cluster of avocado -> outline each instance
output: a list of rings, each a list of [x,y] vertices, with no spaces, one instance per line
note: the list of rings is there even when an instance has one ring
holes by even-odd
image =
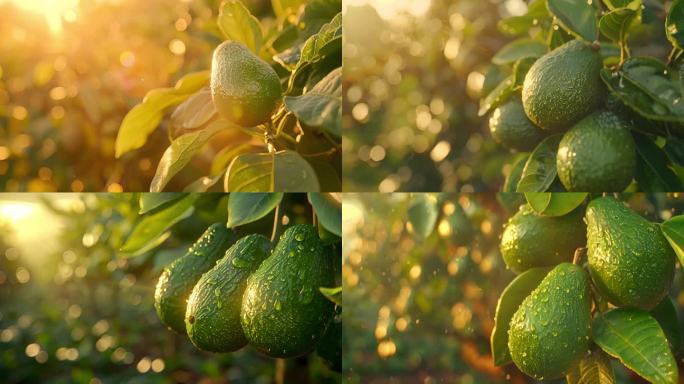
[[[665,298],[673,280],[675,268],[675,254],[656,224],[648,221],[614,198],[602,197],[590,201],[585,210],[582,206],[562,217],[546,217],[538,214],[525,204],[511,219],[504,230],[500,248],[505,263],[517,274],[532,268],[545,267],[551,269],[539,285],[524,300],[511,319],[508,335],[508,347],[513,361],[522,372],[539,380],[560,378],[572,370],[589,351],[591,346],[592,300],[590,282],[594,285],[599,294],[614,306],[651,310]],[[589,274],[580,266],[572,263],[574,250],[586,244]]]
[[[235,351],[249,344],[265,355],[276,358],[289,358],[307,354],[318,347],[318,353],[332,369],[341,370],[341,321],[336,318],[335,305],[320,293],[319,287],[334,285],[334,273],[332,257],[313,226],[300,224],[289,227],[273,248],[269,239],[258,233],[239,238],[219,222],[210,226],[186,254],[165,268],[158,282],[155,293],[155,308],[162,322],[171,329],[180,334],[187,334],[192,343],[199,349],[218,353]]]
[[[564,133],[557,152],[556,164],[560,181],[568,191],[597,192],[621,192],[632,182],[636,165],[636,148],[627,120],[611,109],[602,109],[607,93],[600,77],[602,59],[596,47],[577,40],[571,40],[537,59],[526,75],[522,87],[522,94],[514,94],[503,104],[494,110],[489,122],[492,137],[502,145],[517,151],[530,151],[546,137],[553,134]]]

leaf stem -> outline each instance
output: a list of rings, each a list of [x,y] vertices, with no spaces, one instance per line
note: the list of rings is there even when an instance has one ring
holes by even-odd
[[[587,248],[584,247],[576,248],[573,259],[573,264],[578,265],[581,263],[585,256],[587,252]]]
[[[271,237],[271,242],[274,242],[277,237],[279,223],[280,221],[280,207],[282,203],[276,205],[274,215],[274,220]]]

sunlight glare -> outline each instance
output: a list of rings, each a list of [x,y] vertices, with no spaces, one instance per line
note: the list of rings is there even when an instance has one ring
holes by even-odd
[[[344,6],[356,6],[369,5],[375,8],[378,13],[383,19],[390,20],[404,13],[417,17],[424,15],[430,8],[432,1],[428,0],[417,1],[413,0],[344,0]]]
[[[79,0],[0,0],[0,4],[4,2],[10,2],[21,8],[44,16],[49,28],[53,32],[60,32],[62,28],[62,20],[75,21],[77,9],[79,4]]]
[[[16,224],[21,221],[28,217],[33,211],[33,204],[17,202],[13,202],[0,206],[0,220],[8,219],[9,222]]]

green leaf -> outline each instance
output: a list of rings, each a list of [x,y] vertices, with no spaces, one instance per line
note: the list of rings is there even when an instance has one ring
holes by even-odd
[[[146,143],[148,137],[160,123],[163,111],[167,108],[182,102],[205,85],[209,81],[210,71],[203,71],[186,75],[177,82],[174,88],[155,89],[148,92],[142,102],[129,111],[123,120],[118,132],[115,145],[115,158],[120,158],[123,154],[141,147]]]
[[[616,381],[613,368],[612,368],[610,359],[604,351],[600,350],[592,350],[591,353],[584,357],[579,363],[579,364],[570,371],[567,376],[567,384],[614,384]]]
[[[680,350],[682,342],[682,336],[677,313],[676,306],[673,300],[670,296],[666,296],[655,308],[650,311],[650,314],[658,321],[666,336],[671,349],[675,354]]]
[[[296,24],[302,29],[299,32],[299,38],[303,41],[318,32],[324,25],[332,20],[338,14],[342,11],[342,0],[312,0],[307,3],[303,9],[300,17]]]
[[[173,129],[173,138],[200,128],[209,122],[213,118],[218,115],[213,103],[210,89],[205,87],[177,106],[171,116],[170,122]]]
[[[510,171],[505,180],[502,190],[502,192],[508,192],[512,193],[516,192],[517,186],[522,176],[523,171],[527,161],[529,159],[529,155],[520,156],[513,164]]]
[[[289,150],[286,150],[274,153],[250,153],[241,155],[235,158],[227,170],[224,186],[224,191],[235,192],[307,192],[316,191],[320,189],[317,177],[314,170],[308,162],[296,152]]]
[[[536,212],[549,216],[561,216],[569,213],[582,204],[588,195],[588,193],[576,192],[553,193],[549,192],[529,192],[525,194],[526,199],[530,205]]]
[[[547,4],[550,13],[557,17],[561,25],[570,33],[588,42],[593,42],[598,39],[597,11],[588,1],[568,0],[548,0]]]
[[[548,272],[549,268],[533,268],[524,272],[511,281],[504,290],[499,298],[496,309],[495,320],[495,325],[490,338],[493,362],[496,366],[500,366],[508,364],[512,362],[508,346],[508,332],[511,319],[526,297],[539,285]]]
[[[228,211],[228,220],[227,227],[232,228],[256,221],[264,217],[268,214],[282,201],[283,193],[243,193],[237,192],[229,194]]]
[[[259,54],[263,43],[263,36],[259,20],[251,14],[247,8],[238,0],[227,0],[222,3],[219,13],[217,21],[218,26],[226,38],[226,39],[241,42],[255,54]]]
[[[668,158],[672,163],[680,166],[684,166],[684,140],[673,136],[671,136],[666,138],[666,144],[663,149],[665,152]]]
[[[517,192],[545,192],[553,182],[557,175],[556,164],[556,154],[562,135],[557,134],[548,137],[539,144],[532,153],[526,163],[519,183],[517,187]]]
[[[674,0],[671,5],[667,15],[665,24],[667,37],[673,46],[679,49],[684,49],[684,1],[680,0]]]
[[[513,41],[502,48],[496,53],[492,59],[493,64],[502,65],[512,63],[525,58],[539,58],[547,52],[547,47],[543,42],[526,38]]]
[[[536,60],[536,58],[525,58],[514,63],[513,69],[513,89],[516,90],[522,89],[522,86],[527,73]]]
[[[684,266],[684,215],[678,215],[680,216],[675,216],[661,224],[661,229],[666,238],[677,255],[681,265]]]
[[[150,212],[160,207],[165,205],[170,202],[182,198],[184,195],[181,193],[168,192],[164,193],[141,193],[139,199],[139,205],[140,207],[139,214],[145,214]]]
[[[635,4],[635,3],[639,5],[641,4],[641,0],[603,0],[603,2],[609,10],[613,10],[626,7],[633,9],[636,9],[633,4]]]
[[[668,345],[665,335],[656,320],[645,311],[627,308],[617,308],[604,313],[599,316],[594,320],[592,329],[594,341],[608,354],[618,359],[627,367],[649,381],[662,384],[676,384],[678,380],[678,372],[677,365]]]
[[[438,216],[437,198],[431,194],[426,194],[413,194],[411,197],[411,203],[408,212],[409,231],[415,236],[420,239],[425,239],[433,232]]]
[[[161,192],[171,179],[186,166],[198,151],[216,134],[222,130],[232,128],[228,122],[222,119],[214,122],[204,129],[183,135],[174,140],[164,153],[159,163],[154,177],[149,188],[151,192]]]
[[[510,17],[499,21],[497,27],[502,32],[511,35],[520,35],[529,33],[530,29],[539,24],[541,20],[548,18],[549,15],[546,4],[546,0],[532,0],[528,6],[528,12],[524,15]]]
[[[271,0],[272,7],[275,14],[279,19],[296,12],[302,4],[306,3],[306,0]]]
[[[668,160],[663,150],[646,136],[637,132],[633,132],[637,145],[636,147],[638,156],[635,173],[635,178],[641,190],[647,192],[656,192],[679,191],[684,189],[682,183],[677,176],[668,166]]]
[[[337,193],[327,193],[311,192],[307,194],[309,203],[313,206],[314,211],[319,221],[319,224],[335,235],[342,237],[342,207],[341,196]]]
[[[611,40],[617,43],[625,43],[630,28],[632,24],[636,19],[638,15],[638,11],[628,8],[618,8],[607,13],[602,16],[599,21],[599,29],[602,34]]]
[[[493,109],[497,107],[501,104],[506,101],[514,89],[514,79],[512,74],[504,80],[493,90],[483,99],[480,102],[480,107],[478,112],[478,116],[483,116]]]
[[[341,287],[330,288],[324,287],[320,287],[319,290],[324,296],[334,303],[339,306],[342,306],[342,287],[340,286]]]
[[[310,37],[304,44],[301,51],[300,62],[299,60],[298,67],[309,62],[313,62],[323,57],[328,53],[331,53],[325,47],[330,44],[335,45],[339,43],[334,41],[337,40],[341,43],[342,35],[342,13],[340,12],[328,23],[322,26],[318,33]]]
[[[194,202],[201,195],[197,194],[188,194],[188,195],[156,212],[144,216],[136,225],[121,248],[121,252],[129,254],[133,254],[160,237],[165,232],[174,225],[180,221],[192,215],[194,211]]]
[[[306,125],[312,127],[320,127],[331,134],[337,137],[341,137],[342,92],[342,68],[337,68],[331,72],[319,82],[308,92],[301,96],[285,96],[284,101],[287,108],[294,113],[301,122]]]

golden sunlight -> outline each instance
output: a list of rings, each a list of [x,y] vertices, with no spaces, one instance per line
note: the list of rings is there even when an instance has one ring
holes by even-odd
[[[413,0],[344,0],[344,6],[361,6],[366,4],[372,6],[382,18],[389,20],[394,18],[401,14],[409,14],[416,17],[421,16],[427,12],[430,8],[432,1],[430,0],[417,1]]]
[[[62,28],[62,23],[64,20],[69,21],[75,20],[79,3],[79,0],[0,0],[0,3],[6,2],[10,2],[21,8],[31,12],[43,15],[48,25],[49,29],[53,32],[60,32]]]

